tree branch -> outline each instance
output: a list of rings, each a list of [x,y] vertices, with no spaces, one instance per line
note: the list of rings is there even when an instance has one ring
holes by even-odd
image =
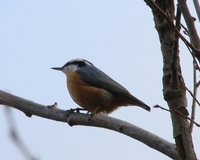
[[[194,19],[191,15],[185,0],[178,0],[178,4],[182,13],[188,28],[190,41],[191,41],[192,45],[198,50],[200,49],[200,40],[196,29],[194,23]],[[200,52],[197,52],[195,53],[198,60],[200,61]]]
[[[192,49],[190,51],[191,54],[195,53],[195,55],[200,62],[200,50],[199,48],[195,48],[197,47],[192,43],[192,45],[179,31],[173,23],[173,19],[169,17],[169,15],[164,12],[156,3],[154,0],[144,0],[146,3],[151,8],[153,12],[159,12],[160,16],[161,16],[166,19],[166,20],[172,28],[179,36],[188,48],[188,49]]]
[[[88,119],[89,118],[87,114],[79,113],[70,113],[70,111],[66,111],[59,109],[55,108],[57,109],[50,108],[46,106],[15,96],[0,90],[0,104],[12,107],[19,110],[23,112],[28,116],[30,117],[33,115],[49,119],[63,122],[67,122],[70,126],[76,125],[93,126],[98,127],[105,128],[121,133],[139,141],[156,150],[160,152],[173,159],[179,159],[178,156],[176,149],[174,144],[167,141],[145,130],[127,122],[114,118],[108,116],[104,114],[95,114],[92,118]]]
[[[193,1],[195,8],[199,21],[200,23],[200,6],[198,0],[193,0]]]
[[[155,26],[158,32],[161,45],[161,49],[163,57],[163,92],[164,98],[167,102],[170,110],[175,111],[176,110],[181,113],[185,116],[188,116],[188,112],[186,108],[187,106],[186,89],[183,76],[182,77],[179,55],[179,51],[178,36],[182,39],[186,45],[190,47],[195,53],[195,57],[199,54],[198,48],[196,48],[192,45],[181,35],[179,31],[180,21],[180,14],[181,14],[179,9],[177,9],[176,22],[175,26],[173,22],[174,18],[174,0],[144,0],[152,9],[153,14],[154,18]],[[178,153],[181,160],[196,160],[197,158],[194,149],[191,135],[189,129],[189,124],[187,120],[181,116],[177,114],[171,114],[172,123],[173,127],[173,133],[175,140]]]
[[[154,108],[159,108],[165,111],[167,111],[171,113],[177,114],[181,116],[186,119],[187,119],[192,123],[196,125],[198,127],[200,127],[200,124],[199,124],[193,120],[193,119],[188,117],[176,110],[170,110],[165,108],[158,105],[155,105]]]
[[[191,118],[194,122],[195,118],[196,108],[196,104],[197,102],[199,106],[199,101],[198,103],[196,96],[197,98],[197,88],[198,90],[197,81],[197,77],[196,73],[197,75],[196,71],[197,73],[195,64],[193,61],[193,82],[194,86],[193,87],[193,91],[192,95],[193,97],[192,104],[191,109],[192,107],[191,114]],[[192,134],[194,124],[192,121],[190,124],[190,131]]]

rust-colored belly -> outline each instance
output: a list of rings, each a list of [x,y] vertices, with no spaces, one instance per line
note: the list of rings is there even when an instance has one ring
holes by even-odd
[[[102,111],[106,111],[109,113],[114,110],[112,105],[111,104],[114,98],[112,94],[112,93],[109,92],[103,89],[97,88],[84,83],[80,80],[79,75],[74,71],[72,71],[68,73],[67,78],[67,86],[70,94],[72,98],[77,104],[93,113],[94,110],[97,113]]]

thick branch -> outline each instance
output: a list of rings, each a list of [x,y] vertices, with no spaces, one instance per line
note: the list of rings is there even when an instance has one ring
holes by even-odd
[[[23,112],[30,117],[34,115],[41,117],[63,122],[67,122],[70,126],[76,125],[93,126],[98,127],[105,128],[121,133],[139,141],[156,150],[160,152],[173,159],[178,159],[178,156],[175,147],[175,145],[145,130],[127,122],[114,118],[108,116],[104,114],[98,114],[94,115],[91,119],[88,119],[88,115],[87,114],[77,113],[71,113],[68,115],[69,111],[66,114],[66,111],[59,109],[50,109],[46,106],[18,97],[2,91],[0,89],[0,104],[9,106],[17,109]]]

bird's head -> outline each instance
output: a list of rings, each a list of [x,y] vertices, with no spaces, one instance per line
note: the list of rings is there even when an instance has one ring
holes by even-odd
[[[66,74],[70,71],[75,71],[79,68],[83,67],[87,65],[92,65],[92,66],[94,65],[90,62],[84,59],[82,59],[76,58],[78,59],[74,59],[69,61],[64,65],[61,67],[53,67],[50,69],[58,70],[64,72]]]

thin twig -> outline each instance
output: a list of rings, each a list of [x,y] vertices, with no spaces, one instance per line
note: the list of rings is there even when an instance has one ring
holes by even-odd
[[[167,111],[171,113],[175,113],[174,112],[178,114],[184,118],[189,120],[194,123],[197,127],[200,127],[200,124],[194,121],[190,118],[184,115],[175,109],[171,110],[164,108],[158,105],[155,105],[154,108],[159,108],[163,110]]]
[[[197,95],[197,85],[195,84],[197,84],[196,80],[197,82],[196,77],[196,67],[194,63],[193,64],[193,85],[194,83],[193,90],[193,95],[196,99]],[[194,98],[193,97],[192,104],[191,118],[194,122],[195,118],[196,104],[196,102]],[[194,124],[192,121],[190,124],[190,133],[192,133]]]
[[[200,103],[190,90],[185,86],[186,89],[190,94],[199,106],[200,106]]]
[[[195,49],[195,50],[199,52],[195,52],[195,54],[199,61],[200,61],[200,51],[199,53],[200,46],[200,42],[199,38],[195,25],[194,21],[195,21],[193,17],[191,16],[190,11],[185,0],[177,0],[178,2],[178,4],[185,20],[189,33],[189,35],[190,41],[192,45]]]
[[[197,85],[198,88],[200,84],[200,80],[199,82],[198,81],[196,85]]]
[[[187,28],[181,23],[181,25],[180,23],[181,27],[185,30],[183,32],[187,35],[189,35],[189,32]]]
[[[179,36],[183,41],[185,44],[189,46],[192,50],[196,51],[196,50],[188,40],[186,39],[185,38],[179,31],[171,20],[171,18],[169,18],[169,17],[156,3],[152,0],[148,0],[148,1],[155,9],[159,11],[168,22],[171,26],[173,30],[174,29],[176,31]]]
[[[195,8],[199,21],[200,21],[200,6],[198,0],[193,0],[193,1]]]
[[[200,51],[193,46],[179,31],[174,24],[171,19],[153,0],[144,0],[147,4],[148,5],[150,6],[152,10],[156,10],[159,11],[159,12],[167,21],[171,26],[174,31],[175,31],[185,44],[189,50],[197,66],[198,66],[198,62],[197,64],[194,53],[197,53],[197,55]],[[199,69],[200,71],[200,68]]]
[[[200,127],[200,124],[194,121],[190,118],[181,113],[175,109],[173,111],[180,115],[181,116],[189,120],[194,123],[197,127]]]

